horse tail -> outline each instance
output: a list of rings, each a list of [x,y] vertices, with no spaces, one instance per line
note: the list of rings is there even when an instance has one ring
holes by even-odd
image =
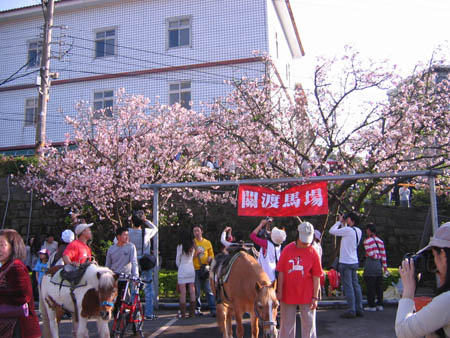
[[[39,287],[39,305],[41,312],[43,324],[42,325],[42,337],[50,337],[52,336],[49,323],[49,318],[47,308],[43,294],[42,289],[42,285],[44,285],[45,279],[45,275]]]

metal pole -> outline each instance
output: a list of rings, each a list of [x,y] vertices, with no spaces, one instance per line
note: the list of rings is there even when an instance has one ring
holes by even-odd
[[[436,196],[435,177],[433,176],[429,176],[428,178],[430,193],[431,214],[432,228],[432,234],[434,235],[435,232],[438,228],[438,218],[437,203]]]
[[[50,68],[51,46],[52,31],[54,11],[54,0],[47,0],[49,1],[42,0],[42,6],[44,10],[44,40],[42,50],[42,55],[40,71],[40,76],[41,84],[39,89],[38,112],[39,112],[36,129],[36,154],[39,154],[41,149],[45,143],[46,135],[46,118],[49,95],[50,79]]]
[[[140,188],[147,189],[154,189],[155,187],[162,188],[176,188],[199,187],[222,186],[233,186],[246,184],[251,185],[269,184],[292,183],[300,184],[310,182],[333,181],[357,180],[387,178],[404,177],[429,176],[435,176],[444,174],[442,170],[422,170],[424,171],[402,172],[381,173],[369,174],[339,175],[333,176],[294,177],[273,179],[259,179],[237,180],[232,180],[209,182],[181,182],[157,184],[142,184]]]
[[[153,283],[154,288],[155,292],[154,299],[154,305],[157,310],[159,307],[159,271],[160,267],[159,256],[159,189],[160,188],[156,187],[152,190],[154,191],[153,202],[153,224],[157,227],[158,231],[153,238],[153,242],[154,254],[156,258],[156,265],[154,270]]]

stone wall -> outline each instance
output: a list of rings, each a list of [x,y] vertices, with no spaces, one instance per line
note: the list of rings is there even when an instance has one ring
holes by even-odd
[[[386,246],[389,266],[397,267],[405,253],[417,251],[420,247],[428,212],[426,208],[415,208],[405,209],[393,206],[365,205],[368,216],[361,225],[371,222],[376,223],[379,235],[384,241]],[[195,224],[202,224],[204,228],[204,237],[212,241],[216,253],[220,248],[220,233],[226,225],[232,226],[235,235],[240,235],[244,241],[249,241],[249,234],[257,225],[261,218],[255,217],[239,217],[235,206],[229,204],[204,207],[197,203],[183,201],[177,204],[178,214],[183,216],[178,222],[184,226],[191,227]],[[30,234],[44,234],[48,232],[53,232],[58,241],[60,232],[67,227],[65,220],[68,214],[61,208],[52,204],[44,205],[37,199],[33,199],[30,228]],[[28,222],[30,209],[30,194],[10,182],[10,199],[5,224],[5,228],[11,227],[17,230],[25,237],[27,233]],[[162,259],[163,267],[175,268],[175,258],[178,227],[167,227],[160,228],[160,252]],[[328,267],[335,255],[335,239],[326,230],[323,239],[323,258],[324,266]],[[295,239],[298,220],[294,218],[278,218],[274,220],[276,226],[286,228],[288,236],[287,242]],[[0,221],[3,222],[8,192],[6,178],[0,178]],[[320,230],[325,222],[325,217],[306,217],[303,219],[309,221]],[[193,209],[193,218],[183,215],[183,211],[187,206]],[[429,234],[425,234],[423,241],[428,242]],[[360,250],[360,258],[364,255],[362,244]],[[327,229],[332,225],[332,220],[328,220]]]
[[[25,238],[27,234],[28,224],[30,218],[30,234],[43,235],[48,232],[54,233],[56,239],[64,228],[66,227],[64,221],[67,215],[61,207],[51,204],[43,205],[40,200],[34,198],[31,204],[31,194],[26,192],[25,190],[9,181],[4,177],[0,177],[0,223],[5,219],[4,228],[12,228],[18,231]],[[6,206],[8,202],[8,185],[9,187],[9,203],[6,211]],[[31,210],[31,219],[30,216],[30,208]]]

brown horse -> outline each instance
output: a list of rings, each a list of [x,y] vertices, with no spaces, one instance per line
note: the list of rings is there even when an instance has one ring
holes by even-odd
[[[235,315],[237,337],[242,338],[244,335],[242,320],[244,313],[249,313],[251,317],[251,322],[252,338],[259,338],[259,329],[258,322],[261,321],[265,338],[277,338],[276,320],[279,303],[275,294],[276,282],[272,283],[254,257],[244,252],[240,252],[240,256],[235,260],[232,266],[227,280],[223,283],[223,287],[219,290],[222,302],[216,305],[217,309],[217,321],[224,338],[232,338],[232,316]],[[214,292],[216,292],[215,282],[216,277],[213,273],[210,280]]]

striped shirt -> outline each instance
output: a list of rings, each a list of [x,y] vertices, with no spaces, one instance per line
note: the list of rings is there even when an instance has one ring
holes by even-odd
[[[387,269],[387,261],[385,249],[383,241],[378,237],[374,235],[364,240],[364,246],[366,254],[366,257],[370,257],[377,260],[381,259],[384,271],[388,270]]]

